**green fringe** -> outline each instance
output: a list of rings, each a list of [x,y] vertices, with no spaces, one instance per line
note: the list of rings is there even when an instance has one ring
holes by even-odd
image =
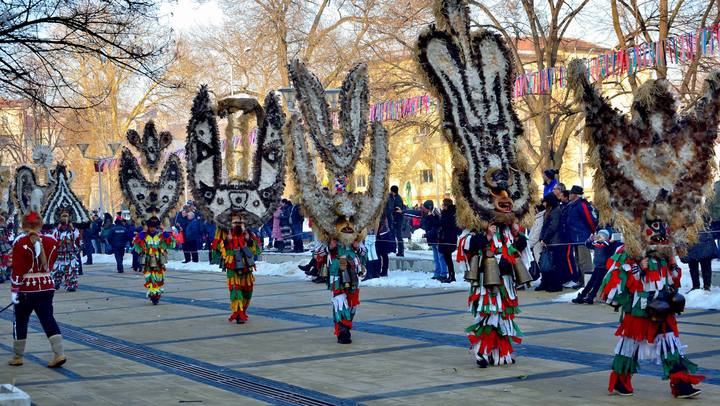
[[[615,355],[612,365],[612,370],[617,373],[622,375],[627,374],[631,375],[637,373],[639,368],[639,364],[637,360],[633,358],[628,357],[621,355]]]
[[[681,355],[677,350],[671,354],[663,354],[662,358],[663,378],[661,379],[665,380],[669,379],[670,372],[675,369],[678,369],[677,366],[680,365],[682,366],[681,370],[684,369],[693,374],[697,372],[698,365],[694,363],[685,357]]]

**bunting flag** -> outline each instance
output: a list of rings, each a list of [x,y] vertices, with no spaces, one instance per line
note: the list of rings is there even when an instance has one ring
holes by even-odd
[[[699,29],[694,32],[673,36],[661,41],[646,43],[624,49],[611,50],[586,61],[587,66],[588,78],[591,82],[603,80],[610,77],[634,76],[639,70],[689,62],[700,56],[718,56],[720,44],[720,25],[712,27]],[[516,78],[513,95],[514,99],[533,94],[551,94],[554,88],[565,88],[567,84],[566,69],[564,65],[525,73]]]
[[[377,122],[403,119],[403,118],[420,114],[427,114],[436,110],[438,100],[426,94],[398,100],[387,101],[374,104],[370,107],[370,121],[379,121]]]

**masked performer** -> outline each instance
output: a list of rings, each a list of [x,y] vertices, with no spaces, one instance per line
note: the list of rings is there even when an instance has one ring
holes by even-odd
[[[366,193],[354,193],[348,187],[348,178],[354,171],[363,149],[368,130],[368,80],[366,64],[360,64],[351,71],[343,82],[339,100],[340,104],[339,123],[342,141],[339,145],[333,142],[334,133],[329,106],[326,101],[323,87],[319,80],[298,61],[293,61],[289,69],[303,117],[304,126],[298,114],[294,114],[288,128],[288,144],[292,146],[294,174],[304,210],[312,220],[316,233],[325,244],[324,248],[316,250],[317,263],[321,268],[318,275],[327,278],[328,287],[332,294],[333,317],[335,324],[335,334],[339,343],[350,344],[352,323],[359,301],[358,277],[365,271],[363,267],[365,251],[362,243],[366,229],[375,225],[382,210],[387,188],[389,159],[387,133],[380,123],[374,122],[371,127],[371,172]],[[335,187],[331,189],[321,189],[312,160],[309,155],[305,135],[305,128],[309,129],[309,135],[325,166],[335,179]]]
[[[48,363],[48,367],[53,368],[62,366],[66,361],[63,348],[63,341],[60,330],[53,315],[53,299],[55,287],[50,273],[58,254],[58,243],[54,238],[41,234],[42,220],[37,212],[30,212],[22,217],[22,226],[23,232],[15,242],[12,249],[13,267],[11,278],[12,284],[11,292],[15,318],[13,331],[14,335],[13,350],[13,356],[8,363],[12,366],[22,366],[27,337],[29,318],[34,311],[44,331],[50,342],[54,358]]]
[[[230,305],[232,313],[229,318],[229,322],[234,320],[238,324],[244,323],[248,320],[247,311],[252,296],[254,279],[253,272],[255,268],[254,258],[261,253],[262,242],[259,237],[247,228],[242,216],[238,213],[233,213],[231,217],[231,228],[229,232],[223,230],[217,232],[214,240],[211,245],[214,256],[218,258],[222,268],[226,271],[229,291],[230,291]]]
[[[189,123],[186,149],[187,155],[188,180],[195,202],[208,218],[214,219],[217,227],[211,248],[227,274],[231,313],[229,320],[241,324],[248,320],[247,311],[252,294],[254,279],[254,257],[261,252],[262,242],[249,228],[259,228],[270,219],[279,205],[284,188],[285,162],[284,144],[281,136],[285,117],[274,94],[267,94],[263,108],[256,99],[244,97],[228,97],[214,104],[206,86],[202,86],[194,100]],[[226,145],[233,146],[234,119],[239,116],[242,128],[247,128],[247,121],[252,115],[258,121],[254,166],[249,180],[232,176],[229,183],[222,183],[222,153],[216,116],[227,117]],[[232,162],[233,147],[226,151],[226,166]],[[240,162],[245,162],[251,157],[247,154]],[[228,173],[234,173],[233,168],[228,168]]]
[[[524,131],[513,109],[511,92],[514,81],[512,59],[501,37],[488,31],[470,31],[467,1],[455,0],[441,0],[435,9],[436,24],[421,34],[418,41],[420,65],[442,103],[446,135],[452,146],[454,167],[453,186],[458,208],[458,224],[466,229],[461,235],[456,258],[468,268],[464,278],[471,283],[468,302],[476,322],[466,329],[472,351],[479,367],[514,363],[512,342],[521,342],[521,332],[515,322],[515,317],[519,312],[516,285],[532,281],[528,272],[529,256],[524,230],[518,223],[529,221],[529,209],[532,205],[530,190],[536,190],[523,160],[518,157],[515,146]]]
[[[12,227],[6,219],[5,213],[0,213],[0,283],[2,283],[6,280],[10,280],[10,276],[12,265],[11,256],[12,244],[14,239]]]
[[[59,245],[57,259],[52,270],[52,275],[56,290],[62,287],[69,292],[74,292],[78,286],[78,279],[80,244],[80,232],[73,225],[70,221],[70,212],[63,210],[60,215],[60,221],[52,231],[52,235],[57,241]]]
[[[570,84],[584,108],[590,160],[596,168],[594,183],[596,204],[603,218],[623,233],[624,244],[608,262],[608,272],[600,289],[600,298],[622,311],[608,391],[627,396],[634,392],[630,377],[638,371],[640,359],[654,360],[662,365],[663,379],[669,379],[672,394],[679,398],[696,397],[701,391],[692,387],[704,378],[695,374],[696,366],[685,356],[675,315],[683,311],[684,299],[678,292],[681,269],[675,263],[676,252],[681,253],[697,240],[697,233],[704,228],[702,216],[703,198],[713,179],[714,160],[713,145],[717,137],[720,102],[720,72],[711,73],[706,81],[704,94],[686,116],[679,116],[675,110],[676,101],[664,80],[650,80],[637,88],[629,119],[615,109],[588,83],[585,62],[574,60],[570,66]]]
[[[148,181],[138,165],[138,161],[127,148],[123,147],[119,177],[120,186],[126,203],[131,209],[131,214],[135,219],[146,222],[147,230],[136,233],[133,242],[133,249],[139,256],[142,263],[147,296],[154,305],[158,303],[163,291],[167,259],[167,251],[175,247],[176,242],[171,232],[162,231],[162,224],[172,209],[176,207],[183,190],[183,176],[180,159],[175,153],[169,154],[157,182]],[[172,135],[168,132],[157,133],[154,123],[150,121],[145,125],[142,138],[135,130],[128,130],[127,139],[142,155],[142,162],[146,171],[152,175],[157,171],[162,157],[161,152],[172,142]]]

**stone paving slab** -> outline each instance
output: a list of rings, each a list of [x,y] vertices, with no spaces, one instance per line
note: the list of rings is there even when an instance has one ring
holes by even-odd
[[[15,368],[0,363],[0,382],[17,381],[17,385],[31,395],[37,405],[92,404],[132,404],[175,405],[184,402],[218,405],[270,403],[290,404],[306,396],[328,404],[475,404],[492,400],[504,405],[550,403],[562,405],[633,404],[678,404],[669,395],[667,383],[658,379],[659,366],[643,364],[634,380],[637,393],[631,400],[606,395],[609,359],[616,340],[613,335],[618,317],[607,305],[582,306],[551,302],[555,295],[529,291],[520,293],[523,312],[517,321],[528,335],[518,349],[518,365],[481,370],[475,367],[462,330],[472,321],[466,310],[466,292],[460,290],[393,288],[363,288],[351,346],[339,346],[332,335],[329,294],[322,286],[282,277],[258,277],[248,324],[240,325],[226,322],[229,313],[224,273],[170,271],[163,300],[153,307],[145,297],[140,276],[130,273],[119,275],[108,265],[89,266],[76,293],[57,292],[56,315],[67,337],[68,363],[61,371],[44,368],[51,352],[43,333],[30,331],[26,366]],[[720,388],[720,311],[690,311],[680,317],[683,340],[708,378],[700,404],[716,403]],[[7,357],[12,344],[9,313],[0,315],[0,353]],[[200,370],[222,377],[214,380],[200,377]],[[275,398],[263,395],[265,390],[273,391]],[[247,386],[240,390],[233,382]],[[161,357],[154,362],[149,355]]]

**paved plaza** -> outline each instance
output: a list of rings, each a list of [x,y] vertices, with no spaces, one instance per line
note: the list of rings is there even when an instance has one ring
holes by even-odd
[[[283,277],[258,276],[247,325],[227,323],[228,307],[224,273],[214,272],[169,271],[165,295],[157,307],[144,298],[141,275],[134,273],[116,274],[110,265],[87,266],[78,293],[59,292],[55,299],[55,314],[65,337],[68,360],[65,368],[53,370],[44,367],[50,355],[49,346],[36,320],[31,325],[25,366],[12,368],[6,365],[12,342],[11,309],[1,314],[0,383],[15,381],[39,405],[175,405],[184,403],[210,405],[294,404],[313,405],[342,404],[390,405],[409,404],[463,405],[467,404],[530,405],[544,403],[556,405],[640,404],[680,404],[671,397],[667,382],[660,380],[660,366],[645,363],[633,381],[637,393],[631,399],[606,395],[606,389],[618,315],[607,305],[582,306],[551,302],[556,294],[521,292],[522,314],[518,321],[525,334],[524,344],[516,346],[518,363],[512,367],[477,368],[469,353],[463,331],[472,319],[465,311],[466,295],[464,291],[437,289],[363,288],[351,346],[335,344],[330,316],[329,293],[322,286]],[[716,404],[720,396],[720,311],[689,311],[680,317],[680,327],[691,358],[702,367],[699,372],[707,376],[702,397],[691,404]]]

